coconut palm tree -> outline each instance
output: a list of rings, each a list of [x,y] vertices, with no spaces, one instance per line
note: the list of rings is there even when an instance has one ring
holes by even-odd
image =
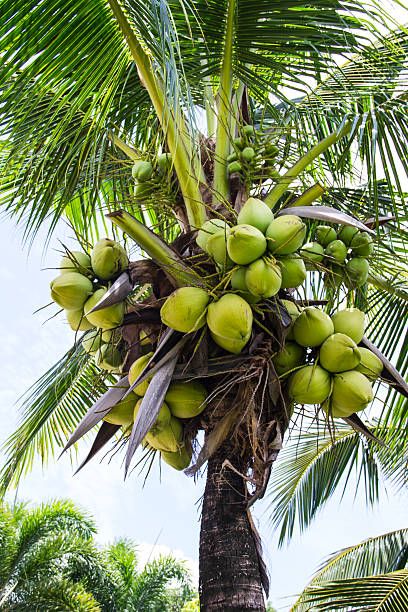
[[[249,195],[261,198],[275,215],[294,205],[298,216],[359,227],[376,236],[366,283],[337,290],[335,266],[318,267],[302,289],[278,297],[297,297],[300,302],[323,304],[329,313],[345,301],[369,314],[368,336],[381,352],[384,379],[392,383],[375,436],[389,442],[406,415],[406,384],[386,359],[395,355],[405,332],[407,294],[404,265],[406,248],[404,175],[408,172],[406,71],[407,33],[395,17],[399,1],[388,6],[351,0],[319,0],[303,2],[252,0],[154,0],[96,0],[59,3],[49,0],[5,1],[0,24],[3,93],[1,99],[3,137],[1,141],[2,207],[25,227],[26,240],[34,240],[39,227],[47,223],[50,236],[61,218],[68,222],[85,251],[105,232],[107,212],[117,238],[121,229],[148,258],[130,264],[130,277],[119,277],[108,299],[123,299],[135,288],[136,296],[128,305],[122,335],[130,350],[124,372],[142,351],[141,331],[153,339],[154,357],[137,381],[154,374],[132,429],[120,441],[127,450],[127,468],[137,447],[154,422],[173,376],[204,379],[211,398],[208,409],[185,427],[185,443],[192,442],[198,429],[205,429],[205,444],[195,458],[195,471],[208,462],[200,541],[200,594],[202,610],[263,610],[267,581],[259,539],[250,517],[250,506],[265,493],[272,466],[282,446],[291,411],[284,380],[277,376],[270,359],[284,342],[290,323],[287,311],[280,301],[253,307],[255,322],[251,341],[237,358],[224,354],[205,331],[183,335],[176,331],[161,336],[159,306],[176,287],[195,286],[220,297],[231,278],[220,260],[218,267],[194,244],[195,233],[210,218],[232,225]],[[32,462],[36,451],[45,459],[79,425],[68,445],[92,428],[125,392],[112,374],[97,366],[78,343],[40,380],[26,399],[22,424],[6,443],[8,458],[2,473],[3,488],[16,483]],[[118,432],[120,426],[103,423],[87,460]],[[354,414],[346,422],[370,439],[372,431]],[[402,352],[396,363],[402,374],[406,368],[406,353]],[[317,505],[331,493],[339,479],[318,498]],[[307,225],[307,236],[313,240],[314,221]],[[406,431],[393,444],[406,445]],[[336,469],[345,470],[349,463],[342,461]],[[305,413],[298,405],[294,418]],[[333,435],[333,422],[324,420]],[[105,392],[102,404],[93,404]],[[181,348],[188,360],[182,365]],[[154,453],[147,450],[147,464]]]

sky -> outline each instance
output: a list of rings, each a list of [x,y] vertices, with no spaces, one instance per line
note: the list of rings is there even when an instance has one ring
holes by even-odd
[[[198,556],[200,503],[205,481],[203,476],[197,482],[163,464],[161,475],[155,466],[146,483],[135,472],[124,482],[120,456],[111,462],[94,460],[75,477],[72,473],[89,446],[89,441],[79,446],[78,459],[66,455],[44,467],[37,464],[32,473],[23,480],[17,492],[17,499],[38,503],[57,498],[70,498],[95,517],[98,528],[98,541],[102,544],[124,537],[132,538],[139,546],[141,564],[158,553],[171,552],[180,558],[186,559],[196,582],[198,575]],[[31,250],[22,246],[22,235],[13,222],[3,217],[0,221],[0,282],[2,288],[0,306],[0,443],[13,431],[19,421],[18,397],[67,351],[75,336],[61,316],[45,321],[55,311],[51,309],[32,314],[49,301],[49,282],[56,274],[55,270],[45,269],[59,266],[58,242],[53,242],[44,255],[45,236],[40,234]],[[364,496],[351,481],[343,501],[338,494],[326,505],[310,528],[301,536],[297,533],[288,547],[278,549],[276,535],[272,533],[268,520],[267,501],[257,502],[254,511],[255,522],[263,539],[265,556],[271,576],[271,601],[279,610],[286,610],[296,593],[300,592],[324,558],[334,551],[359,542],[363,539],[407,526],[406,499],[390,491],[383,494],[381,504],[370,510],[366,508]],[[76,248],[61,226],[55,234],[70,247]],[[8,499],[15,499],[15,491]]]

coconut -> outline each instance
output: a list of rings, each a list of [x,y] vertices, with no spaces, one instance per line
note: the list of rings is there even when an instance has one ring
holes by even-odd
[[[207,322],[213,338],[216,343],[227,351],[237,354],[241,351],[250,338],[252,327],[253,317],[251,308],[247,302],[239,296],[231,293],[226,293],[217,301],[210,304],[207,313]]]
[[[322,245],[317,242],[309,242],[304,244],[300,250],[300,255],[305,259],[307,263],[309,262],[313,263],[315,262],[319,263],[323,261],[324,253],[324,249]]]
[[[183,427],[181,421],[174,417],[171,417],[169,424],[163,427],[159,427],[155,424],[145,437],[150,446],[161,451],[175,452],[182,446],[183,438]]]
[[[191,461],[192,455],[192,448],[190,444],[188,447],[184,444],[175,452],[161,451],[161,456],[164,461],[168,464],[175,469],[180,471],[186,469],[189,465]]]
[[[81,344],[86,353],[93,355],[100,349],[103,344],[101,333],[101,329],[94,329],[86,334],[83,339]]]
[[[335,312],[331,317],[334,327],[334,332],[345,334],[354,340],[355,343],[359,344],[364,336],[365,326],[365,313],[356,308],[348,308]]]
[[[132,177],[142,183],[150,180],[152,176],[153,172],[153,168],[152,164],[148,161],[141,160],[137,160],[134,164],[132,168]]]
[[[239,266],[232,272],[231,279],[231,284],[232,288],[237,290],[244,291],[249,291],[245,279],[246,273],[248,268],[243,266]]]
[[[359,231],[356,227],[347,225],[342,227],[338,235],[338,237],[346,246],[350,246],[350,244],[353,238]]]
[[[167,298],[160,311],[161,321],[169,327],[180,332],[189,333],[205,326],[207,306],[210,298],[206,291],[200,288],[194,287],[183,287],[176,290]]]
[[[245,265],[250,263],[262,256],[266,249],[266,239],[262,232],[257,228],[247,224],[243,224],[232,227],[227,239],[227,247],[228,253],[233,262],[241,265]]]
[[[346,277],[347,283],[351,288],[355,287],[359,287],[366,283],[368,277],[369,269],[369,265],[367,260],[361,257],[356,257],[349,260],[346,265]]]
[[[175,382],[171,383],[165,397],[165,401],[168,405],[173,416],[180,418],[193,418],[202,412],[206,405],[207,392],[205,387],[199,382],[191,381],[193,382]]]
[[[172,165],[172,157],[170,153],[162,153],[157,156],[157,163],[158,169],[160,174],[165,174],[171,169]]]
[[[154,185],[150,182],[147,182],[143,183],[136,183],[133,190],[134,196],[137,200],[141,201],[151,196],[154,191]]]
[[[326,246],[325,253],[326,257],[331,258],[329,259],[338,263],[343,263],[347,256],[347,248],[345,244],[340,240],[335,240],[331,242]]]
[[[278,375],[280,375],[291,370],[296,367],[302,365],[304,362],[304,349],[297,344],[293,342],[286,342],[286,343],[282,351],[279,352],[272,360],[276,371]]]
[[[108,280],[112,279],[128,268],[129,261],[127,254],[124,248],[118,243],[116,241],[105,238],[97,242],[91,252],[91,258],[92,268],[96,276],[103,280]]]
[[[85,315],[90,322],[97,327],[105,329],[109,329],[117,327],[121,325],[123,321],[125,310],[125,304],[123,302],[92,312],[91,311],[102,298],[105,294],[107,290],[106,288],[100,288],[86,301],[84,308]]]
[[[67,310],[81,310],[88,298],[93,293],[93,286],[90,280],[78,272],[66,272],[57,277],[50,283],[51,297],[58,305]]]
[[[122,360],[123,362],[122,356],[119,350],[115,347],[104,343],[96,353],[94,357],[96,365],[103,370],[114,373],[119,373],[121,370]]]
[[[353,238],[350,244],[352,251],[353,256],[360,257],[367,257],[371,255],[373,251],[373,241],[370,234],[366,232],[358,232]]]
[[[282,279],[281,288],[294,288],[302,285],[306,278],[307,274],[305,264],[299,255],[294,254],[279,258],[278,263],[281,271]]]
[[[259,259],[248,266],[245,276],[245,281],[249,291],[254,295],[263,298],[268,298],[278,293],[281,286],[282,276],[281,270],[277,264],[264,259]]]
[[[105,329],[107,330],[102,330],[102,341],[106,343],[112,343],[116,344],[121,340],[122,336],[120,329]]]
[[[230,229],[228,224],[223,220],[218,218],[214,218],[205,222],[202,226],[197,235],[196,242],[199,247],[205,251],[207,250],[206,247],[207,242],[210,236],[221,231],[227,235]]]
[[[245,203],[238,216],[238,224],[247,224],[257,228],[259,230],[264,233],[274,218],[272,210],[261,200],[256,198],[250,197]]]
[[[361,355],[356,343],[348,336],[342,333],[335,333],[326,339],[320,347],[319,356],[319,362],[321,366],[330,372],[341,372],[353,369],[357,367],[361,359]]]
[[[169,408],[167,404],[163,402],[160,408],[160,410],[154,423],[150,431],[156,432],[164,428],[168,427],[171,421],[172,416]],[[133,399],[134,412],[133,410],[133,420],[135,421],[143,400],[141,397],[135,404]]]
[[[103,417],[103,420],[109,423],[122,426],[126,429],[133,423],[133,417],[135,406],[136,401],[135,395],[129,394],[126,398],[117,403],[111,410],[108,414]]]
[[[216,233],[209,237],[206,244],[206,248],[207,252],[214,260],[218,264],[222,266],[230,266],[234,264],[229,257],[227,251],[227,238],[224,230]]]
[[[291,399],[300,404],[321,404],[327,399],[331,391],[331,378],[328,372],[319,366],[313,365],[309,365],[301,368],[292,374],[289,379],[288,391]]]
[[[129,385],[132,386],[144,369],[153,355],[153,352],[150,352],[140,357],[134,361],[129,370],[128,377]],[[144,396],[147,390],[151,376],[148,379],[136,386],[133,390],[134,393],[139,396]]]
[[[289,300],[282,299],[281,302],[290,316],[292,320],[292,324],[286,336],[286,340],[294,340],[293,329],[293,323],[300,314],[301,310],[295,303]]]
[[[91,262],[90,256],[85,253],[78,251],[73,251],[64,256],[63,256],[60,262],[60,274],[68,272],[78,272],[86,275],[92,271]]]
[[[343,373],[336,374],[333,379],[332,404],[332,408],[336,408],[336,414],[332,411],[333,416],[340,416],[347,417],[354,413],[362,410],[366,408],[373,398],[373,392],[372,387],[368,378],[358,371],[351,370]],[[342,414],[338,413],[342,410]]]
[[[336,240],[337,236],[336,231],[332,227],[324,225],[320,225],[316,227],[316,241],[320,243],[320,244],[325,247],[332,241]]]
[[[266,231],[268,249],[273,253],[277,255],[284,255],[294,253],[303,243],[306,233],[306,226],[298,216],[292,215],[282,215],[271,222]]]
[[[324,285],[332,290],[338,289],[341,285],[343,281],[344,272],[343,267],[334,263],[327,262],[325,266],[326,271],[323,277]]]
[[[321,310],[315,307],[306,307],[296,320],[294,324],[293,330],[295,341],[300,345],[306,347],[316,347],[321,345],[328,337],[334,333],[334,326],[329,316]]]
[[[368,349],[363,347],[359,347],[361,358],[360,364],[356,368],[357,371],[365,375],[368,379],[372,380],[376,380],[381,374],[384,366],[380,358]]]
[[[79,331],[86,331],[94,328],[94,325],[91,324],[84,315],[83,310],[79,309],[80,310],[66,310],[65,312],[66,318],[72,330],[76,332]]]

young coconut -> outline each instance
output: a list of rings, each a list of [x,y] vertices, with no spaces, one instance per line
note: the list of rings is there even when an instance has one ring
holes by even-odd
[[[89,354],[93,355],[100,349],[103,344],[102,335],[100,329],[94,329],[86,334],[83,339],[81,344],[85,352]]]
[[[245,275],[245,281],[250,293],[261,298],[268,298],[278,293],[278,292],[281,287],[282,275],[280,267],[275,263],[263,258],[255,261],[248,266]]]
[[[129,385],[132,386],[144,369],[153,355],[153,352],[150,352],[140,357],[134,361],[129,370],[128,377]],[[133,391],[136,395],[140,396],[144,396],[147,390],[151,376],[134,388]]]
[[[66,272],[55,278],[50,284],[51,297],[58,305],[67,310],[80,310],[83,306],[93,291],[93,284],[88,278],[77,272]]]
[[[331,317],[334,327],[334,332],[345,334],[351,338],[356,344],[360,343],[364,335],[365,327],[365,313],[356,308],[348,308],[335,312]]]
[[[184,443],[176,452],[161,451],[161,456],[164,461],[169,465],[175,469],[180,471],[186,469],[189,465],[191,461],[192,455],[192,449],[191,445],[186,446]]]
[[[351,288],[363,286],[367,282],[369,270],[369,265],[368,261],[364,258],[360,257],[356,257],[349,260],[346,264],[346,277],[347,283]]]
[[[238,290],[239,295],[246,301],[250,304],[258,303],[262,298],[251,293],[250,293],[245,280],[246,273],[248,268],[243,266],[237,268],[232,272],[231,279],[231,288]]]
[[[207,323],[213,339],[219,346],[232,353],[237,354],[241,352],[250,337],[252,329],[253,317],[251,308],[247,302],[239,296],[234,294],[226,293],[217,301],[209,305],[207,313]]]
[[[343,263],[347,256],[347,248],[345,244],[340,240],[334,240],[327,245],[325,252],[326,257],[333,261],[337,263]]]
[[[227,268],[233,267],[233,262],[229,257],[227,251],[227,240],[226,233],[222,231],[216,233],[209,237],[206,244],[206,248],[207,252],[213,259],[216,263]]]
[[[67,255],[63,256],[60,262],[60,274],[63,274],[67,272],[78,272],[82,274],[87,275],[92,272],[91,261],[90,256],[85,253],[78,251],[70,251]]]
[[[286,340],[294,340],[293,329],[293,323],[301,313],[302,309],[293,302],[289,300],[281,299],[281,302],[284,307],[292,320],[292,324],[287,335],[286,336]]]
[[[167,172],[172,169],[172,157],[171,153],[162,153],[157,156],[157,164],[159,173],[163,175],[168,173]]]
[[[103,297],[108,289],[104,288],[100,288],[86,301],[84,308],[84,313],[88,320],[95,326],[104,329],[109,329],[119,327],[123,321],[125,310],[125,303],[123,302],[92,312],[91,311]]]
[[[355,369],[359,372],[363,374],[370,380],[375,380],[380,377],[384,366],[381,360],[378,356],[368,349],[363,347],[359,347],[360,354],[361,356],[361,360],[359,364]]]
[[[169,407],[164,401],[161,406],[157,417],[150,431],[159,431],[169,426],[171,422],[172,416]],[[133,398],[133,420],[135,421],[143,400],[143,398],[141,398],[135,402]]]
[[[76,332],[79,331],[87,331],[94,328],[94,325],[91,324],[84,315],[82,308],[78,310],[66,310],[65,312],[66,318],[72,330]]]
[[[319,362],[322,367],[330,372],[335,373],[351,370],[357,367],[361,360],[361,355],[356,343],[348,336],[342,333],[334,333],[325,340],[321,346],[319,353]]]
[[[337,239],[336,231],[332,227],[324,225],[320,225],[316,227],[316,241],[320,243],[324,247],[328,246],[329,243]]]
[[[350,246],[352,239],[359,231],[357,227],[347,225],[343,226],[338,235],[338,237],[346,246]]]
[[[331,378],[328,372],[319,366],[313,365],[307,365],[293,373],[289,379],[288,391],[290,398],[299,404],[321,404],[327,399],[331,391]]]
[[[174,417],[171,417],[169,424],[165,426],[157,426],[157,420],[155,424],[146,436],[146,441],[154,448],[161,451],[177,452],[183,443],[183,427],[181,421]]]
[[[372,387],[368,378],[358,371],[352,370],[337,374],[333,377],[333,389],[331,398],[332,402],[332,415],[335,416],[347,417],[354,413],[365,409],[373,399],[373,392]]]
[[[306,266],[309,264],[313,270],[314,268],[313,263],[319,263],[323,261],[324,253],[324,249],[322,245],[317,242],[308,242],[302,246],[299,252],[306,262]]]
[[[123,360],[120,351],[116,347],[107,344],[103,344],[99,350],[95,354],[94,359],[97,366],[103,370],[113,373],[120,373]]]
[[[132,170],[132,177],[142,183],[150,180],[152,176],[153,172],[153,168],[152,164],[148,161],[143,160],[139,160],[134,163]]]
[[[238,215],[238,224],[247,224],[255,227],[263,233],[264,233],[274,218],[273,212],[262,200],[252,197],[250,197],[245,203]]]
[[[190,333],[199,329],[205,325],[207,308],[210,298],[206,291],[200,288],[194,287],[183,287],[174,291],[166,300],[160,310],[160,316],[163,324],[177,331],[185,333]]]
[[[372,254],[373,250],[373,242],[372,238],[370,234],[366,232],[357,232],[353,238],[350,244],[352,251],[353,257],[368,257]]]
[[[284,347],[272,360],[276,371],[279,376],[303,364],[305,355],[304,353],[304,349],[297,344],[293,342],[286,342]]]
[[[262,232],[257,228],[247,224],[243,224],[232,227],[227,239],[227,246],[228,254],[234,263],[242,265],[246,265],[256,260],[263,255],[266,249],[266,239]]]
[[[315,307],[306,307],[296,320],[293,328],[294,338],[297,343],[304,347],[316,347],[321,345],[328,337],[334,333],[334,326],[329,316],[321,310]]]
[[[192,381],[190,382],[173,382],[171,383],[165,396],[165,401],[174,417],[185,419],[193,418],[202,412],[206,405],[207,392],[205,387],[201,383]]]
[[[199,247],[205,251],[207,251],[207,242],[210,237],[216,233],[221,232],[228,236],[229,229],[230,229],[228,224],[223,220],[218,218],[214,218],[205,222],[202,226],[197,235],[196,242]]]
[[[278,259],[278,264],[281,271],[282,279],[281,288],[294,288],[302,285],[306,278],[307,274],[305,265],[301,257],[295,253]]]
[[[109,423],[122,426],[126,429],[131,426],[133,422],[133,418],[135,406],[137,400],[134,395],[130,394],[124,399],[119,402],[112,408],[108,414],[103,417],[103,420]]]
[[[285,255],[294,253],[303,243],[306,233],[306,226],[298,216],[294,215],[282,215],[271,222],[266,231],[267,242],[269,251],[277,255]]]
[[[124,248],[118,243],[116,241],[105,238],[97,242],[91,252],[91,260],[92,268],[98,278],[105,280],[110,280],[117,276],[122,272],[127,269],[129,262],[127,254]]]

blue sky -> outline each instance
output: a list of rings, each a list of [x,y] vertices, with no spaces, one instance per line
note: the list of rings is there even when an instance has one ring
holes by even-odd
[[[99,542],[104,543],[119,537],[130,537],[140,544],[142,561],[152,553],[173,551],[178,556],[188,559],[194,575],[197,576],[200,503],[204,485],[203,477],[196,482],[164,465],[161,475],[155,467],[143,488],[143,481],[135,471],[125,483],[120,458],[108,463],[95,460],[78,475],[72,476],[76,462],[67,455],[58,461],[51,461],[48,467],[36,466],[34,470],[22,483],[18,492],[18,499],[37,503],[60,497],[70,497],[94,516],[99,528]],[[55,251],[56,241],[43,256],[44,235],[40,235],[30,252],[22,247],[21,234],[9,220],[3,218],[0,223],[0,280],[2,288],[0,307],[0,415],[1,419],[0,442],[4,441],[17,424],[18,414],[16,403],[19,396],[69,348],[73,340],[73,334],[61,316],[46,323],[47,311],[33,314],[35,310],[49,302],[49,281],[56,275],[55,271],[40,269],[58,266],[59,256]],[[352,483],[343,501],[337,496],[325,507],[309,530],[300,537],[296,534],[290,546],[279,550],[267,522],[266,502],[259,502],[255,508],[255,518],[264,542],[266,560],[271,574],[271,598],[275,606],[285,609],[291,600],[284,598],[300,591],[324,557],[336,550],[381,533],[406,526],[406,500],[390,492],[383,496],[382,504],[370,511],[366,509],[363,495],[359,493],[354,501],[355,489]],[[57,233],[60,239],[67,240],[62,226]],[[84,457],[87,443],[80,446],[79,457]],[[66,241],[73,249],[75,243]]]

